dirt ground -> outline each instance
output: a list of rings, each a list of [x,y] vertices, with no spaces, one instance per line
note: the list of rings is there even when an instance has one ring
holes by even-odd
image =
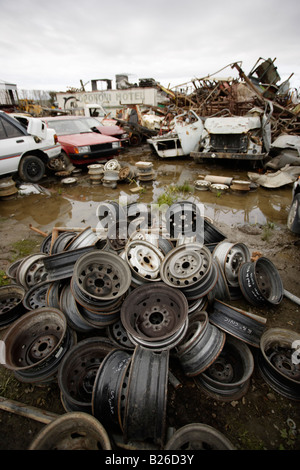
[[[227,402],[210,397],[200,388],[195,379],[186,377],[176,359],[172,357],[170,361],[170,369],[182,385],[175,389],[171,383],[168,387],[167,418],[167,427],[177,429],[189,423],[205,423],[215,428],[225,435],[238,450],[300,450],[300,402],[286,398],[271,388],[263,379],[257,366],[256,362],[247,393],[240,399]],[[259,251],[274,262],[280,274],[285,289],[299,297],[300,261],[300,238],[284,228],[272,230],[267,240],[262,239],[261,230],[248,225],[237,227],[218,224],[218,228],[233,241],[246,243],[250,251]],[[54,382],[45,386],[40,386],[21,383],[4,367],[0,365],[0,395],[34,407],[60,414],[65,412],[61,402],[58,384]],[[32,419],[8,412],[0,410],[0,450],[26,450],[37,434],[45,425]],[[15,243],[21,240],[30,240],[32,252],[38,252],[42,237],[12,217],[2,221],[0,225],[0,269],[5,271],[13,259],[22,256],[16,252]],[[244,299],[234,300],[231,304],[266,318],[268,328],[278,327],[295,331],[300,333],[300,306],[285,297],[279,306],[261,309],[250,306]],[[250,347],[255,359],[258,349]]]

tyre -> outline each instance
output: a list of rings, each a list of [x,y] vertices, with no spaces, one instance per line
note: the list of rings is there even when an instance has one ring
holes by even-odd
[[[19,174],[22,180],[27,182],[36,183],[41,180],[44,175],[45,171],[45,165],[43,161],[38,157],[34,155],[28,155],[23,158],[20,163],[19,170]]]
[[[140,145],[142,140],[140,134],[136,133],[137,132],[132,132],[130,136],[129,141],[131,146],[136,146]]]
[[[290,208],[287,221],[287,226],[291,231],[295,233],[300,234],[300,193],[295,196],[295,197]]]

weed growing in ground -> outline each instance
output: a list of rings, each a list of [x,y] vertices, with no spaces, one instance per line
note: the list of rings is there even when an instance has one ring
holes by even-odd
[[[275,227],[275,224],[272,222],[268,222],[263,228],[263,230],[261,238],[264,241],[269,241],[270,237],[271,237],[272,231]]]
[[[6,271],[0,270],[0,286],[2,286],[9,285],[11,281],[10,280],[10,279],[5,272]]]
[[[27,239],[23,239],[23,240],[18,241],[13,244],[10,250],[11,251],[13,252],[12,261],[11,259],[12,262],[24,257],[28,256],[33,253],[37,251],[37,242],[34,240]]]
[[[178,198],[181,194],[188,194],[193,192],[193,188],[188,182],[184,182],[182,185],[178,185],[172,184],[168,187],[164,193],[158,196],[157,200],[157,204],[160,206],[164,204],[170,206],[174,203],[175,203]]]

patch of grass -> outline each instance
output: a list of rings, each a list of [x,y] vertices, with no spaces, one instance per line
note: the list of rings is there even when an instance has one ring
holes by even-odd
[[[12,257],[12,262],[30,255],[31,254],[35,252],[37,252],[37,242],[34,240],[28,239],[25,239],[18,241],[13,244],[10,251],[14,253]]]
[[[281,438],[284,439],[284,443],[282,444],[281,442],[279,449],[280,450],[284,450],[287,448],[292,449],[290,448],[294,448],[296,441],[297,431],[296,431],[292,429],[282,429],[280,432]]]
[[[165,204],[169,206],[173,204],[176,201],[177,197],[178,196],[174,195],[167,191],[167,192],[164,193],[158,196],[157,200],[157,204],[160,206]]]
[[[263,450],[265,449],[264,444],[259,438],[248,431],[246,429],[245,431],[241,433],[239,439],[241,442],[241,448],[244,450]]]
[[[1,270],[0,271],[0,286],[2,286],[9,285],[11,282],[10,278],[6,275],[5,271]]]
[[[264,226],[263,227],[263,231],[261,237],[262,240],[265,241],[269,241],[270,237],[271,237],[272,231],[275,227],[275,224],[273,222],[269,222]]]
[[[165,204],[169,206],[170,206],[178,199],[179,195],[183,193],[184,194],[193,192],[194,188],[187,182],[185,182],[181,185],[178,185],[172,184],[168,187],[167,187],[166,191],[157,198],[157,204],[160,206]]]
[[[3,367],[0,367],[0,395],[5,397],[9,397],[11,399],[18,399],[19,395],[20,383],[14,376],[12,372],[8,370]]]

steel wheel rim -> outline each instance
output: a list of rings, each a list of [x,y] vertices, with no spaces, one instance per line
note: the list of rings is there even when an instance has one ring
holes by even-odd
[[[192,243],[187,245],[181,245],[170,250],[164,258],[161,268],[161,278],[169,286],[183,289],[198,285],[209,274],[212,264],[212,257],[210,251],[202,245],[197,243]]]
[[[121,421],[122,423],[121,412],[121,396],[125,374],[130,366],[131,354],[123,350],[115,349],[106,356],[98,370],[94,384],[92,398],[92,411],[94,416],[105,425],[111,428],[119,428]]]
[[[32,310],[47,306],[47,294],[49,287],[52,283],[50,281],[46,281],[44,282],[37,284],[39,285],[34,286],[26,292],[23,302],[23,304],[28,310]]]
[[[29,312],[19,319],[10,327],[5,336],[4,341],[6,345],[6,364],[7,368],[17,371],[26,371],[30,369],[36,369],[53,356],[60,348],[63,342],[67,328],[66,318],[59,310],[45,307]],[[19,340],[20,344],[15,343]]]
[[[190,201],[178,201],[169,207],[166,213],[166,221],[167,229],[170,234],[172,238],[178,238],[179,235],[186,235],[195,234],[195,225],[197,221],[201,216],[201,224],[204,220],[202,217],[198,209],[196,204]]]
[[[154,283],[150,289],[148,285],[138,287],[128,295],[121,307],[121,321],[128,334],[137,341],[144,341],[149,344],[164,341],[175,335],[183,326],[187,318],[188,306],[185,296],[179,291],[167,286],[163,283]]]
[[[93,326],[84,319],[80,312],[75,299],[71,291],[71,288],[69,284],[66,284],[62,289],[59,300],[59,307],[62,312],[66,315],[67,321],[69,323],[70,327],[74,329],[79,332],[88,332],[93,330]]]
[[[85,450],[110,450],[112,449],[109,437],[104,427],[94,417],[82,412],[70,412],[58,418],[43,428],[31,444],[28,450],[76,450],[80,449]]]
[[[187,296],[188,301],[195,300],[205,296],[211,292],[214,288],[218,280],[219,275],[218,272],[217,268],[214,262],[213,262],[207,276],[204,278],[203,282],[202,282],[194,287],[182,289],[183,293]]]
[[[125,349],[131,350],[135,348],[135,344],[131,342],[126,330],[123,325],[120,319],[116,321],[111,325],[107,327],[107,335],[110,340],[118,347]]]
[[[22,260],[20,264],[18,265],[16,273],[16,282],[24,287],[26,290],[40,282],[44,281],[48,278],[48,274],[43,263],[43,258],[47,256],[45,253],[36,254],[30,255]]]
[[[162,351],[158,353],[142,347],[137,346],[132,357],[128,381],[123,425],[125,442],[131,439],[144,440],[148,438],[161,445],[164,441],[166,418],[167,390],[168,377],[169,351]]]
[[[211,308],[209,315],[210,322],[226,332],[243,341],[259,349],[260,339],[264,331],[266,322],[265,318],[252,314],[251,313],[231,306],[219,300],[215,300]]]
[[[231,442],[221,433],[219,431],[208,425],[199,423],[192,423],[177,430],[169,440],[164,448],[166,450],[235,450],[235,449]]]
[[[260,372],[265,381],[277,392],[282,395],[293,400],[300,401],[300,374],[297,365],[299,360],[293,358],[293,350],[292,346],[294,342],[298,344],[300,337],[299,333],[281,328],[270,328],[264,332],[261,338],[260,347],[260,353],[258,356],[258,364]]]
[[[221,242],[216,247],[213,252],[213,257],[218,259],[225,274],[228,284],[232,286],[239,286],[238,278],[238,274],[240,266],[244,263],[250,261],[250,253],[248,248],[245,244],[241,243],[237,243]]]
[[[188,317],[185,322],[179,330],[172,335],[165,339],[160,341],[158,340],[149,342],[149,341],[138,338],[129,333],[128,334],[129,339],[135,346],[139,346],[147,348],[153,351],[157,351],[158,352],[163,350],[167,351],[177,346],[183,339],[187,331],[188,325]]]
[[[134,277],[144,281],[157,281],[161,280],[160,275],[160,266],[164,258],[163,253],[151,243],[150,243],[145,240],[132,240],[125,248],[125,256],[128,263],[132,271]]]
[[[0,329],[5,328],[16,319],[26,311],[23,307],[23,302],[25,294],[25,289],[22,287],[17,285],[1,286],[0,289]]]
[[[95,245],[99,239],[97,234],[92,231],[91,227],[86,227],[85,229],[80,232],[77,236],[73,237],[72,238],[70,242],[65,246],[64,250],[71,251],[69,250],[74,250],[80,248],[91,246]]]
[[[214,398],[226,401],[236,400],[245,395],[249,387],[250,379],[254,369],[254,360],[251,352],[248,346],[244,343],[228,335],[223,349],[220,355],[212,365],[202,374],[198,378],[198,382],[206,392]]]
[[[81,298],[89,304],[90,301],[98,303],[102,301],[108,301],[117,299],[126,293],[130,286],[131,278],[131,274],[130,269],[126,263],[121,257],[113,253],[94,251],[86,254],[79,258],[74,266],[73,281],[78,288],[73,294],[79,294]]]
[[[199,375],[205,370],[210,367],[213,362],[218,358],[224,346],[226,337],[225,333],[210,323],[206,312],[200,312],[195,315],[186,335],[184,339],[177,349],[177,356],[181,364],[186,375],[191,377]]]
[[[104,359],[111,351],[114,347],[107,338],[97,337],[93,337],[81,341],[72,347],[67,353],[62,361],[58,370],[58,383],[63,399],[63,403],[66,411],[83,411],[91,413],[92,407],[92,395],[94,383],[100,365]]]
[[[58,235],[51,248],[51,254],[55,254],[64,251],[68,244],[70,244],[72,240],[77,236],[76,232],[63,232]]]
[[[239,284],[244,297],[253,305],[258,305],[258,306],[266,304],[278,305],[282,301],[284,293],[283,285],[278,271],[273,263],[269,259],[262,257],[253,263],[244,263],[241,267],[239,273]]]

